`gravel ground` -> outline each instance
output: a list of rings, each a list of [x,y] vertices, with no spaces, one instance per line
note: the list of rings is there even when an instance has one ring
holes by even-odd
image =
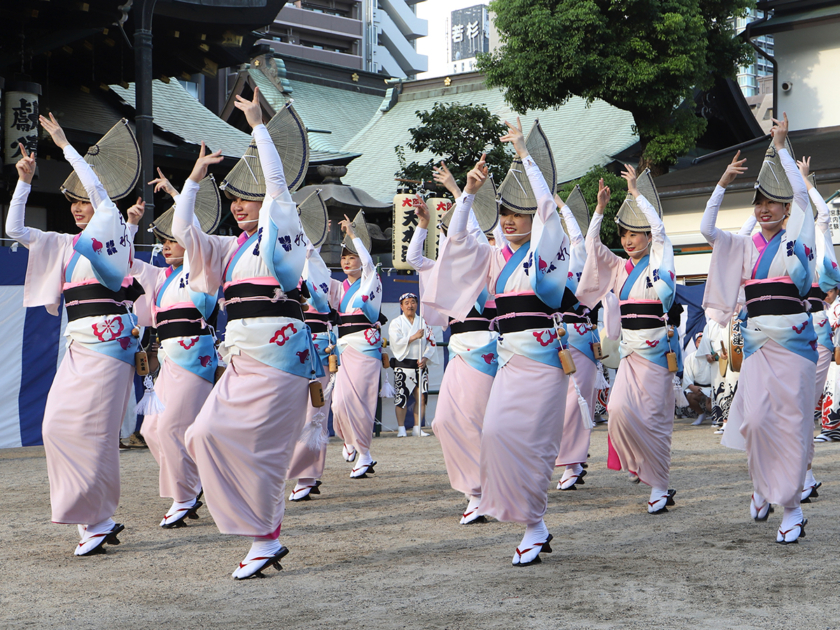
[[[825,483],[818,499],[803,508],[810,521],[806,537],[797,545],[784,546],[773,543],[782,510],[760,525],[748,519],[750,487],[744,454],[722,448],[708,426],[692,427],[677,419],[673,447],[672,487],[678,489],[677,504],[667,515],[649,516],[645,511],[648,489],[628,483],[625,475],[606,470],[606,427],[594,430],[587,483],[575,492],[557,492],[552,484],[546,521],[554,537],[552,554],[543,554],[543,564],[517,570],[509,564],[523,526],[494,522],[465,528],[457,523],[466,501],[449,487],[437,438],[394,439],[394,433],[373,441],[378,473],[368,480],[350,481],[338,440],[330,444],[322,494],[305,503],[288,505],[281,540],[290,550],[281,573],[269,569],[267,579],[236,582],[229,576],[249,547],[249,541],[219,534],[205,507],[187,529],[164,530],[156,526],[170,502],[157,496],[157,467],[147,449],[122,452],[122,498],[115,519],[127,525],[120,545],[99,556],[78,559],[71,554],[77,539],[75,527],[50,525],[46,466],[42,448],[0,450],[2,565],[5,575],[0,588],[0,628],[188,628],[224,626],[238,628],[470,628],[692,628],[786,628],[795,629],[840,628],[840,616],[834,603],[838,574],[834,544],[840,536],[840,503],[836,498],[839,444],[817,445],[814,470]]]

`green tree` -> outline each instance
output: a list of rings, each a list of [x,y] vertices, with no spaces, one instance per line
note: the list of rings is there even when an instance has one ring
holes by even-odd
[[[497,51],[479,56],[478,66],[486,75],[488,85],[504,88],[506,101],[517,111],[558,107],[575,95],[590,101],[600,99],[632,114],[642,147],[641,168],[649,167],[655,176],[667,171],[667,166],[693,148],[706,126],[705,120],[695,115],[692,101],[693,89],[709,90],[718,77],[735,77],[736,67],[752,59],[750,47],[735,36],[730,17],[743,15],[755,0],[493,0],[489,8],[496,13],[495,23],[502,44]],[[679,107],[687,99],[691,107]]]
[[[409,129],[411,140],[405,145],[395,146],[401,169],[394,175],[401,178],[420,180],[432,180],[433,173],[432,168],[443,159],[459,184],[462,188],[466,181],[466,174],[472,169],[483,153],[487,152],[487,163],[496,183],[500,184],[510,166],[513,156],[508,150],[506,143],[500,143],[499,138],[507,132],[504,123],[483,105],[434,103],[432,111],[415,111],[420,122],[419,126]],[[407,162],[406,147],[416,154],[430,152],[434,157],[423,163],[417,161]]]
[[[590,209],[590,214],[593,214],[597,203],[597,195],[599,187],[599,180],[603,177],[605,185],[611,189],[611,199],[605,211],[605,216],[603,220],[600,234],[602,242],[609,248],[621,248],[618,226],[615,222],[615,217],[626,195],[627,189],[626,180],[610,172],[602,166],[595,166],[579,179],[568,182],[558,187],[557,193],[565,201],[576,185],[580,185],[584,197]]]

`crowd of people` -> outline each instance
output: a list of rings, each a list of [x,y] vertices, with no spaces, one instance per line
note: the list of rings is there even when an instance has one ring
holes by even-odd
[[[677,402],[695,411],[698,426],[709,416],[727,447],[745,450],[754,490],[749,502],[749,518],[765,521],[776,504],[784,510],[775,541],[795,544],[808,524],[800,505],[819,495],[812,470],[815,412],[823,417],[819,442],[840,440],[834,333],[840,327],[839,278],[825,205],[809,176],[810,160],[793,158],[786,117],[776,123],[755,187],[753,216],[737,234],[715,227],[725,189],[749,167],[736,153],[708,202],[699,228],[713,250],[703,304],[708,322],[684,360],[680,339],[674,254],[652,178],[627,164],[622,174],[629,190],[616,216],[624,257],[602,244],[599,233],[612,192],[601,181],[592,217],[578,188],[564,203],[546,180],[550,151],[538,126],[526,137],[518,120],[501,139],[517,153],[507,181],[489,193],[489,170],[483,155],[460,188],[443,164],[435,173],[457,202],[439,221],[441,241],[436,260],[423,256],[431,216],[421,199],[407,260],[419,273],[419,293],[400,296],[401,315],[388,325],[400,437],[405,437],[408,402],[416,400],[413,436],[420,436],[428,389],[427,367],[436,357],[433,325],[449,328],[448,355],[432,427],[441,447],[451,487],[466,497],[459,523],[472,526],[492,518],[525,526],[511,564],[522,567],[539,563],[554,538],[543,521],[554,468],[564,468],[557,489],[565,492],[583,487],[593,426],[608,407],[607,466],[650,488],[643,507],[651,516],[667,513],[677,493],[670,485],[671,439]],[[218,221],[202,221],[195,202],[209,170],[222,156],[202,150],[172,209],[153,223],[168,267],[154,267],[135,258],[132,242],[145,209],[139,200],[123,217],[114,202],[127,193],[110,188],[72,147],[52,115],[39,119],[75,171],[64,187],[80,235],[58,234],[24,226],[24,211],[37,160],[23,149],[6,231],[30,250],[23,305],[44,306],[54,315],[66,304],[68,348],[48,396],[43,426],[53,522],[78,526],[77,557],[103,553],[125,528],[113,520],[120,494],[118,443],[135,373],[148,374],[143,331],[150,328],[163,359],[155,380],[146,375],[143,434],[160,469],[160,496],[173,500],[159,527],[182,528],[205,503],[221,533],[251,538],[251,547],[233,572],[235,580],[259,576],[290,552],[280,541],[287,479],[296,481],[288,501],[306,501],[319,494],[329,440],[327,418],[330,408],[353,483],[376,473],[371,448],[383,360],[382,291],[363,214],[342,220],[341,281],[334,279],[319,252],[320,239],[308,226],[327,222],[323,205],[295,204],[272,122],[264,125],[257,89],[252,100],[236,99],[252,130],[252,146],[220,185],[242,234],[238,237],[212,235]],[[605,379],[608,343],[620,348],[609,385]],[[228,318],[223,342],[216,340],[215,321],[220,305]],[[274,117],[296,116],[289,105]]]

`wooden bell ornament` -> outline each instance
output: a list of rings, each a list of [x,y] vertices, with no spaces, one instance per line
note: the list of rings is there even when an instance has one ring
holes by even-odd
[[[150,371],[148,357],[146,352],[141,350],[135,354],[135,366],[136,372],[138,376],[144,376],[148,375]]]
[[[309,383],[310,400],[313,407],[319,408],[325,406],[325,399],[323,389],[319,380],[314,380]]]
[[[835,347],[834,350],[834,360],[836,364],[840,365],[840,347]]]
[[[214,383],[217,383],[222,377],[225,371],[226,367],[221,365],[218,365],[215,371],[214,378]]]
[[[603,352],[602,347],[600,342],[594,342],[592,345],[593,354],[596,361],[600,361],[609,356],[610,355],[604,355]]]
[[[339,368],[338,359],[334,353],[329,356],[329,372],[334,374],[338,372]]]
[[[666,359],[669,372],[674,373],[678,371],[678,367],[677,356],[671,349],[666,354]],[[667,335],[669,342],[669,348],[670,346],[670,340],[674,337],[673,327],[668,327]]]
[[[384,369],[389,369],[390,367],[390,359],[388,354],[384,352],[382,354],[382,365]]]

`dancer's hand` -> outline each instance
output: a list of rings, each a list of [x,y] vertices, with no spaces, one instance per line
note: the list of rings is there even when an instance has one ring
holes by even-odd
[[[174,198],[179,194],[178,192],[171,183],[164,175],[159,167],[157,169],[158,177],[150,181],[148,185],[154,185],[154,194],[162,191]]]
[[[517,116],[516,126],[506,121],[505,122],[508,128],[508,133],[500,137],[501,142],[510,142],[513,146],[519,158],[524,160],[529,154],[528,150],[525,143],[525,138],[520,118]]]
[[[744,173],[748,170],[744,163],[746,162],[746,158],[740,159],[740,151],[738,151],[733,158],[718,183],[720,187],[725,188],[731,184],[738,176]]]
[[[236,99],[234,106],[239,109],[245,114],[248,124],[253,128],[263,123],[261,107],[259,101],[259,88],[255,86],[253,98],[250,101],[236,94]]]
[[[778,150],[786,148],[785,142],[788,132],[789,124],[786,112],[783,112],[783,120],[772,119],[774,125],[771,129],[770,132],[773,138],[774,147]]]
[[[635,168],[629,164],[625,164],[625,170],[621,172],[621,177],[625,179],[627,182],[628,191],[634,198],[639,196],[639,192],[637,186],[637,173]]]
[[[603,178],[599,179],[599,188],[597,198],[597,203],[595,212],[599,214],[603,214],[609,203],[611,198],[611,191],[609,187],[605,186]]]
[[[415,209],[415,213],[418,218],[418,228],[427,229],[430,221],[430,212],[426,203],[419,195],[416,195]]]
[[[139,196],[136,203],[127,210],[127,217],[126,224],[139,225],[145,211],[145,202]]]
[[[342,231],[346,233],[350,238],[351,240],[357,237],[353,228],[352,222],[346,214],[344,216],[345,218],[339,222]]]
[[[63,130],[56,120],[53,114],[49,112],[49,119],[42,115],[38,117],[42,126],[50,135],[57,146],[63,150],[69,143]]]
[[[19,143],[19,147],[22,157],[15,165],[19,176],[19,180],[25,182],[23,183],[31,184],[33,178],[36,170],[35,152],[27,154],[25,147]]]
[[[199,156],[194,166],[189,178],[193,182],[198,183],[206,176],[209,166],[214,164],[218,164],[224,159],[221,154],[221,150],[206,155],[206,146],[202,140]]]
[[[433,177],[434,181],[443,186],[452,194],[455,199],[460,198],[461,191],[457,184],[454,177],[443,160],[438,167],[433,166]]]
[[[421,369],[425,368],[426,366],[426,359],[424,358],[420,358],[422,359],[418,360],[418,368]]]
[[[814,187],[809,178],[810,170],[810,156],[808,157],[804,157],[800,160],[797,160],[797,165],[809,191],[814,188]]]
[[[481,158],[476,165],[467,175],[467,183],[464,189],[465,194],[475,195],[487,179],[489,175],[489,170],[486,164],[486,154],[482,154]]]

